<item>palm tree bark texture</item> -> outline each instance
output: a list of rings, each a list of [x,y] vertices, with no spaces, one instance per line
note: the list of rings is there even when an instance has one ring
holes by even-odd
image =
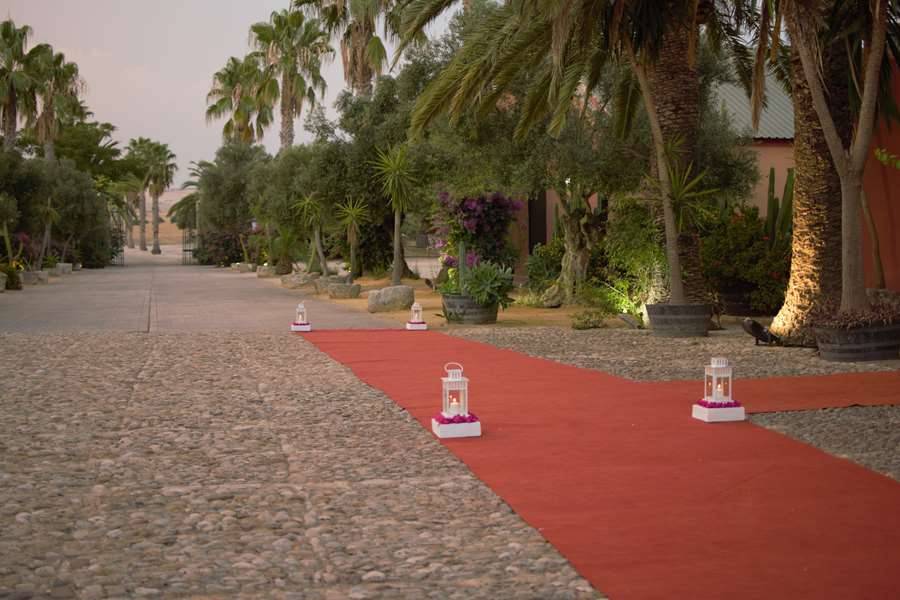
[[[785,301],[770,329],[787,342],[795,344],[810,344],[814,342],[811,327],[812,312],[816,307],[831,303],[839,304],[841,295],[841,183],[827,146],[798,57],[795,53],[792,57],[792,94],[795,124],[794,155],[796,170],[793,205],[793,227],[791,268]],[[846,74],[849,68],[846,53],[843,48],[834,45],[825,48],[822,56],[823,78],[827,83],[830,109],[844,143],[849,144],[852,125]]]
[[[664,33],[662,38],[658,57],[650,74],[650,80],[654,95],[658,117],[665,141],[671,145],[674,156],[669,157],[683,169],[694,160],[700,112],[700,79],[695,57],[690,56],[692,44],[696,46],[699,25],[695,22],[682,22],[674,19]],[[686,301],[704,303],[709,301],[709,295],[702,271],[698,244],[694,232],[680,231],[679,236],[679,254]],[[655,154],[651,154],[651,171],[656,174],[659,167]],[[673,3],[669,1],[670,10]]]

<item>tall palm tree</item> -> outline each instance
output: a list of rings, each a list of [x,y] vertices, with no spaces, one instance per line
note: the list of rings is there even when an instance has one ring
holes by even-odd
[[[4,139],[4,148],[9,149],[15,145],[18,122],[21,117],[29,118],[35,112],[37,102],[36,95],[41,83],[41,64],[52,51],[49,45],[40,44],[28,49],[28,42],[32,31],[29,26],[16,27],[12,18],[0,23],[0,118]]]
[[[77,119],[87,117],[87,112],[80,97],[84,89],[84,82],[80,76],[77,64],[66,61],[64,54],[56,53],[45,57],[40,68],[41,80],[37,91],[40,109],[30,124],[33,128],[38,142],[43,144],[45,160],[55,161],[55,142],[62,124]]]
[[[278,82],[264,66],[264,58],[259,52],[254,52],[241,59],[232,56],[223,68],[214,74],[212,86],[207,96],[208,107],[206,113],[207,122],[223,118],[227,119],[223,129],[223,139],[252,143],[263,138],[265,130],[273,122],[274,104],[278,94]]]
[[[161,254],[159,239],[159,225],[160,221],[159,206],[159,198],[172,183],[177,170],[176,155],[169,149],[168,145],[161,143],[154,143],[150,156],[150,167],[148,173],[148,188],[152,198],[152,231],[153,237],[152,254]]]
[[[279,88],[281,121],[280,141],[282,150],[290,148],[294,140],[294,121],[300,116],[304,101],[308,101],[312,107],[315,103],[317,90],[320,96],[324,95],[326,84],[320,73],[322,59],[332,54],[327,33],[321,29],[320,22],[313,18],[306,18],[303,12],[294,9],[272,12],[269,22],[258,22],[251,27],[251,35],[254,45],[265,55],[268,66],[281,79]]]
[[[393,10],[397,4],[392,0],[293,0],[292,7],[303,9],[320,17],[329,33],[340,40],[340,47],[345,81],[356,95],[371,95],[373,78],[382,73],[388,61],[387,51],[382,40],[376,33],[376,20],[383,16],[385,33],[389,37],[395,37],[399,27],[399,13]]]
[[[138,195],[139,244],[139,250],[148,251],[146,231],[147,215],[146,195],[149,184],[152,155],[154,142],[148,138],[140,137],[129,141],[127,148],[128,156],[137,163],[140,180],[140,185]]]
[[[394,239],[392,277],[392,285],[400,285],[403,272],[404,263],[402,255],[401,238],[402,215],[409,210],[413,197],[416,180],[406,144],[400,144],[386,150],[378,150],[376,159],[373,163],[377,178],[381,184],[383,193],[388,199],[394,214]]]

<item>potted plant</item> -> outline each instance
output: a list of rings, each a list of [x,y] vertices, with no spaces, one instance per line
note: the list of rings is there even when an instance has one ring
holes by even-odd
[[[659,164],[666,164],[666,169],[660,168],[659,193],[662,199],[665,228],[665,246],[669,280],[669,299],[667,303],[646,304],[647,316],[654,334],[667,337],[698,337],[707,335],[713,308],[707,303],[691,302],[686,294],[682,269],[682,253],[688,258],[696,248],[696,236],[691,234],[698,230],[698,222],[703,212],[702,201],[718,190],[700,188],[706,175],[705,171],[693,176],[693,164],[683,167],[678,159],[670,160],[666,152],[658,152]]]
[[[508,307],[513,300],[509,295],[514,286],[512,268],[501,266],[491,262],[481,262],[470,269],[455,267],[449,269],[447,281],[437,288],[441,294],[444,317],[451,323],[480,324],[495,323],[497,319],[498,309]]]
[[[833,305],[823,307],[815,314],[813,332],[815,336],[821,358],[831,361],[844,362],[852,362],[882,360],[897,360],[900,356],[900,307],[884,302],[872,304],[871,309],[854,311],[840,311]]]

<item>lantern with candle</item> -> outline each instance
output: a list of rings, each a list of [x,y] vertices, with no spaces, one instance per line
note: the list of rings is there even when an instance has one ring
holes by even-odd
[[[449,363],[444,366],[446,376],[441,378],[442,384],[442,411],[432,418],[432,430],[439,438],[477,437],[481,435],[481,424],[477,417],[468,411],[468,378],[463,375],[463,366],[457,363]]]
[[[422,314],[422,307],[418,302],[414,302],[411,308],[411,315],[410,319],[406,324],[406,330],[427,330],[427,325],[424,320]]]
[[[299,302],[296,308],[296,315],[295,320],[291,325],[291,332],[310,332],[312,328],[310,323],[309,323],[307,311],[304,302]]]
[[[726,358],[717,357],[711,359],[710,364],[705,367],[704,390],[704,398],[693,405],[692,413],[693,417],[706,422],[741,421],[745,419],[745,409],[741,404],[733,399],[733,369]]]

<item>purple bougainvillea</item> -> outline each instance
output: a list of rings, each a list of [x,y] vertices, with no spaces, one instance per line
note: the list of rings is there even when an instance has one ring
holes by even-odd
[[[511,266],[515,259],[515,253],[508,242],[508,232],[517,212],[523,208],[523,202],[508,198],[500,193],[455,199],[446,192],[438,194],[438,203],[434,220],[435,225],[434,233],[446,254],[454,257],[451,262],[442,258],[442,264],[452,267],[457,265],[456,252],[459,242],[464,242],[468,250],[466,260],[470,267],[481,261],[488,261],[504,265]]]

